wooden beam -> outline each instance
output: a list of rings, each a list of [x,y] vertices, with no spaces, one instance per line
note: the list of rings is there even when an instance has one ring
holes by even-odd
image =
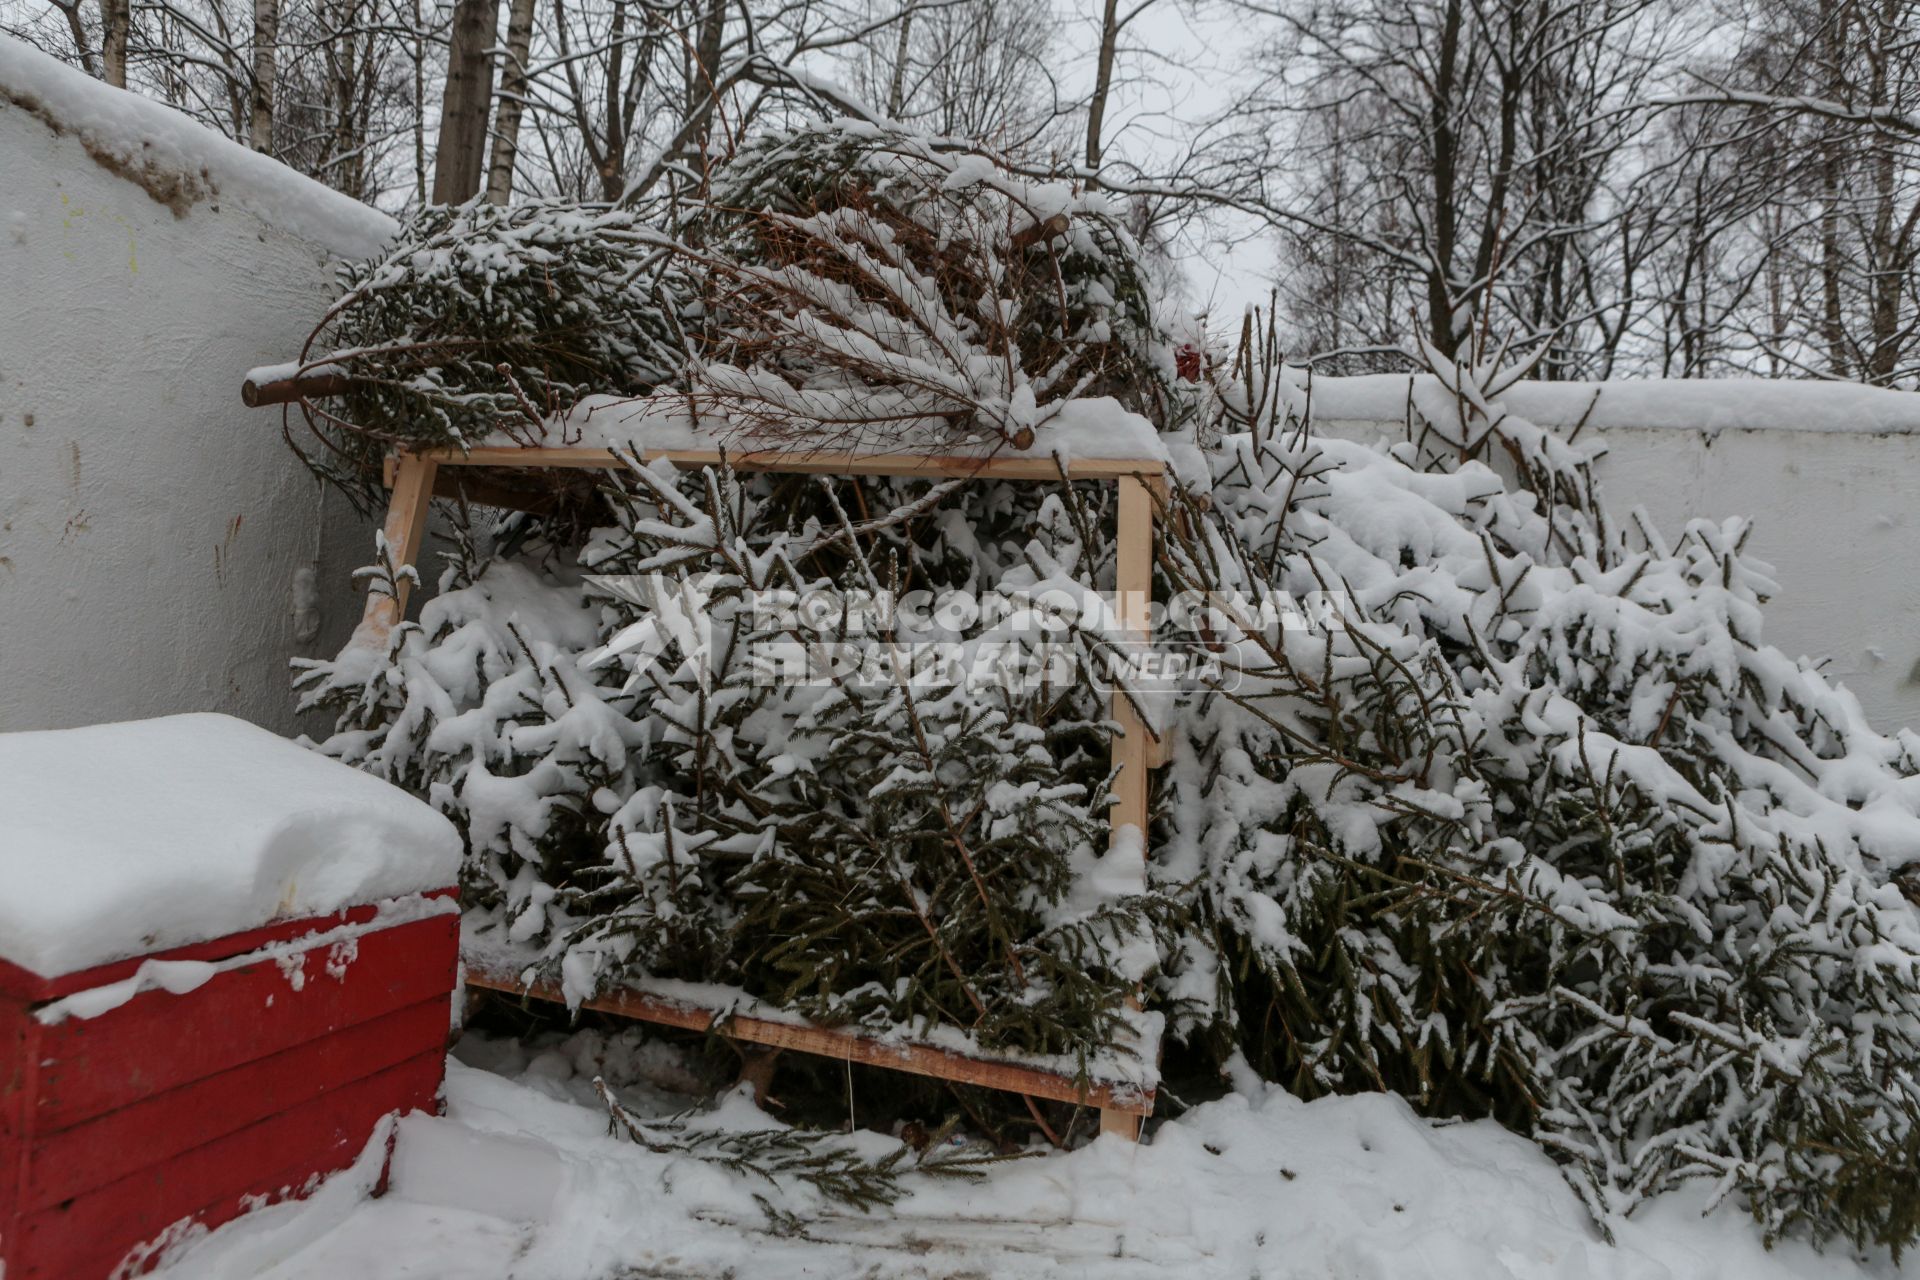
[[[733,1014],[636,988],[623,988],[583,1002],[581,1008],[692,1031],[717,1033],[741,1041],[1071,1104],[1099,1107],[1104,1131],[1109,1112],[1136,1118],[1152,1113],[1153,1091],[1091,1080],[1082,1088],[1070,1075],[1018,1063],[1009,1059],[973,1055],[918,1042],[882,1039],[853,1030]],[[468,956],[465,977],[468,986],[565,1005],[558,983],[539,981],[525,983],[515,974],[492,970]]]
[[[399,456],[391,480],[392,496],[384,528],[384,535],[396,570],[415,566],[423,543],[438,463],[430,457],[407,454]],[[369,592],[361,621],[350,644],[384,650],[391,631],[404,617],[410,592],[410,583],[404,577],[395,582],[393,596]]]
[[[1116,591],[1118,619],[1131,642],[1144,643],[1148,632],[1152,579],[1153,501],[1147,485],[1136,475],[1118,479],[1118,514],[1116,536]],[[1147,818],[1147,773],[1153,752],[1151,731],[1132,703],[1117,690],[1112,697],[1112,717],[1122,728],[1114,740],[1112,762],[1116,771],[1112,825],[1116,839],[1122,827],[1132,825],[1145,834]]]
[[[1054,458],[1042,456],[888,453],[836,450],[769,450],[734,452],[715,449],[638,450],[644,463],[663,459],[682,469],[718,466],[724,461],[736,470],[856,476],[933,477],[1057,481],[1062,475]],[[614,451],[605,448],[484,446],[463,451],[456,449],[427,450],[418,455],[448,466],[607,468],[623,465]],[[1094,480],[1136,476],[1164,477],[1164,463],[1157,459],[1076,457],[1068,460],[1068,478]]]
[[[496,473],[461,474],[442,469],[437,473],[433,486],[433,496],[453,500],[463,500],[473,505],[537,514],[548,514],[557,505],[557,493],[554,489],[516,486],[500,483],[490,477]]]
[[[1149,630],[1153,563],[1154,495],[1144,477],[1127,474],[1117,479],[1116,569],[1115,582],[1117,619],[1131,642],[1145,642]],[[1135,829],[1143,858],[1146,853],[1149,769],[1154,762],[1154,741],[1146,723],[1130,701],[1117,689],[1112,696],[1112,717],[1120,727],[1111,745],[1115,796],[1110,812],[1110,843],[1118,843],[1128,827]],[[1140,1116],[1120,1108],[1101,1108],[1100,1132],[1138,1141]]]
[[[551,489],[502,483],[488,473],[464,474],[438,470],[432,488],[433,497],[464,501],[470,504],[543,515],[556,506],[556,494]],[[390,454],[383,461],[382,484],[389,489],[393,489],[398,467],[398,459]]]

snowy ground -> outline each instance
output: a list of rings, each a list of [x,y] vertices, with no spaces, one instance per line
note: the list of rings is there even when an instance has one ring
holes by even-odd
[[[400,1121],[389,1195],[369,1199],[367,1168],[337,1176],[307,1203],[271,1207],[195,1243],[162,1274],[173,1280],[335,1280],[341,1277],[434,1277],[440,1280],[655,1277],[967,1277],[1176,1277],[1449,1280],[1550,1277],[1556,1280],[1783,1280],[1920,1274],[1920,1265],[1823,1257],[1797,1244],[1766,1253],[1748,1219],[1727,1209],[1702,1219],[1697,1198],[1671,1197],[1616,1225],[1617,1245],[1601,1243],[1551,1164],[1529,1144],[1488,1123],[1432,1128],[1392,1096],[1366,1096],[1305,1104],[1256,1082],[1158,1129],[1144,1147],[1103,1139],[1082,1151],[997,1165],[977,1184],[922,1181],[893,1210],[867,1215],[825,1205],[804,1188],[775,1190],[689,1157],[660,1155],[608,1134],[605,1112],[592,1100],[591,1074],[614,1072],[585,1035],[530,1059],[513,1044],[467,1040],[449,1067],[449,1116]],[[634,1111],[664,1115],[685,1101],[636,1084],[620,1091]],[[774,1232],[755,1195],[801,1215],[799,1235]],[[738,1097],[722,1107],[720,1123],[768,1123]]]

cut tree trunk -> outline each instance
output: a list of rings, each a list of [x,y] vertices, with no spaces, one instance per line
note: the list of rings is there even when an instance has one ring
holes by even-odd
[[[746,1083],[752,1088],[755,1100],[763,1106],[771,1101],[771,1092],[777,1066],[782,1050],[753,1044],[730,1042],[741,1060],[741,1069],[735,1084]]]

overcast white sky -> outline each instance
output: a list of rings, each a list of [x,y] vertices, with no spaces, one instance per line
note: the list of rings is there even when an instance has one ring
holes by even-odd
[[[1193,135],[1196,123],[1218,115],[1230,100],[1230,88],[1246,83],[1247,61],[1254,48],[1254,21],[1224,0],[1148,0],[1148,6],[1124,31],[1103,139],[1108,157],[1125,156],[1151,169],[1150,157],[1177,155]],[[1176,248],[1195,307],[1209,312],[1213,329],[1237,332],[1243,309],[1252,302],[1265,306],[1275,266],[1274,238],[1254,219],[1236,215],[1217,219],[1215,227]],[[1032,5],[1033,21],[1053,20],[1055,63],[1049,67],[1063,103],[1084,102],[1093,82],[1103,0],[1022,0]],[[1076,132],[1071,143],[1075,160],[1085,139]],[[1122,13],[1141,0],[1121,0]]]
[[[1228,86],[1242,82],[1258,38],[1247,15],[1219,3],[1195,5],[1188,0],[1157,0],[1125,32],[1121,106],[1115,126],[1107,130],[1108,144],[1131,156],[1148,154],[1189,133],[1192,123],[1218,114],[1230,99]],[[1252,218],[1236,216],[1221,219],[1213,237],[1181,246],[1180,256],[1197,307],[1207,310],[1213,330],[1235,330],[1247,304],[1266,304],[1275,266],[1275,241]],[[1057,0],[1063,11],[1075,15],[1074,44],[1086,47],[1089,67],[1098,34],[1101,0]]]

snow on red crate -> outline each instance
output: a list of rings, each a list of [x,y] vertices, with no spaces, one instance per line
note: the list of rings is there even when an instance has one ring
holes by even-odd
[[[163,1242],[305,1189],[354,1160],[387,1114],[435,1107],[457,970],[458,914],[452,891],[461,845],[446,819],[402,792],[245,723],[220,716],[185,716],[78,730],[0,735],[0,1272],[10,1280],[83,1280],[142,1269]]]

